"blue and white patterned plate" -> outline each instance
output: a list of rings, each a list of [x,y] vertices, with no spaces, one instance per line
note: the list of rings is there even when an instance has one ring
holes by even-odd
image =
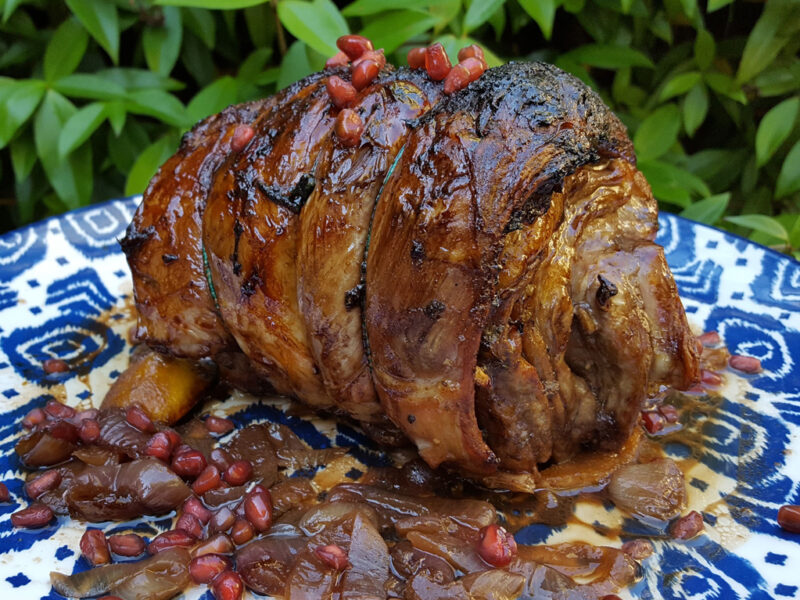
[[[738,237],[670,215],[661,215],[659,241],[665,248],[691,323],[697,332],[717,330],[732,352],[760,358],[765,372],[745,379],[729,373],[720,408],[697,425],[703,449],[691,457],[679,443],[667,449],[687,470],[689,508],[703,512],[706,533],[686,544],[664,539],[656,542],[656,554],[645,561],[644,578],[630,593],[641,598],[731,599],[800,598],[800,537],[779,530],[775,518],[780,505],[800,503],[800,263]],[[49,571],[71,572],[87,568],[77,549],[84,526],[65,519],[40,531],[13,530],[8,516],[25,503],[22,493],[23,475],[13,451],[23,415],[50,396],[84,408],[100,403],[111,381],[128,364],[127,332],[130,326],[131,285],[127,266],[117,244],[140,198],[133,198],[81,210],[0,236],[0,479],[12,490],[13,503],[0,505],[0,598],[19,599],[59,598],[49,587]],[[352,447],[348,456],[326,471],[346,472],[357,463],[378,464],[387,460],[361,434],[346,426],[322,420],[305,421],[287,414],[284,400],[259,401],[236,393],[223,408],[239,424],[266,419],[286,423],[314,447],[333,445]],[[614,546],[620,540],[602,536],[603,531],[621,530],[632,536],[646,531],[611,508],[579,503],[575,511],[580,524],[559,528],[532,526],[517,534],[521,543],[553,542],[576,539]],[[126,525],[107,524],[106,531],[134,528],[146,537],[170,526],[170,518]],[[41,368],[44,358],[65,358],[74,367],[67,375],[47,376]],[[200,588],[186,592],[185,598],[212,598]]]

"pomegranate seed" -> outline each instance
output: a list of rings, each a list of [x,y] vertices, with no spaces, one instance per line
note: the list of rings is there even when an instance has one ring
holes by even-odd
[[[716,331],[709,331],[711,332],[706,332],[697,337],[697,340],[704,346],[715,346],[721,344],[721,339],[719,335]]]
[[[673,405],[669,404],[665,404],[658,407],[658,411],[664,418],[668,423],[675,423],[679,421],[679,414],[677,409]]]
[[[91,419],[96,420],[99,414],[99,410],[92,408],[93,409],[88,409],[77,412],[74,418],[75,425],[80,425],[84,420]]]
[[[729,366],[732,368],[747,374],[756,374],[761,372],[762,368],[760,360],[754,357],[738,355],[732,355],[729,359]]]
[[[372,59],[368,59],[361,62],[353,67],[352,76],[352,84],[355,89],[360,91],[366,87],[376,78],[380,71],[380,66],[378,62]]]
[[[366,52],[359,58],[352,63],[351,70],[354,70],[357,66],[363,62],[368,60],[376,62],[378,64],[379,68],[383,68],[386,64],[386,59],[383,48],[376,51],[372,50]]]
[[[230,538],[225,533],[218,533],[210,538],[205,542],[195,547],[195,548],[192,552],[194,556],[202,556],[210,554],[232,554],[235,549],[234,545]]]
[[[266,531],[271,527],[273,510],[270,492],[262,486],[258,485],[247,493],[244,499],[244,506],[246,518],[253,526],[257,531],[262,533]]]
[[[349,61],[348,56],[343,52],[339,51],[339,52],[327,60],[325,64],[325,68],[333,68],[347,65]]]
[[[236,519],[235,514],[227,507],[221,507],[212,517],[209,526],[209,532],[226,532],[233,526]]]
[[[174,456],[171,465],[173,471],[180,476],[186,478],[196,478],[207,466],[205,458],[202,453],[196,450],[190,450]]]
[[[11,498],[10,492],[7,487],[4,483],[0,483],[0,503],[6,503],[10,502]]]
[[[182,444],[182,440],[179,434],[175,431],[171,429],[165,429],[159,433],[164,433],[168,438],[172,448],[179,448]]]
[[[183,530],[175,529],[160,534],[153,539],[147,546],[147,552],[152,555],[176,546],[189,547],[193,546],[197,540],[193,536]]]
[[[485,69],[482,63],[475,58],[468,58],[453,67],[445,78],[444,85],[444,93],[451,94],[465,87],[470,83],[480,77]]]
[[[246,460],[235,461],[225,472],[224,477],[225,481],[232,486],[239,486],[244,484],[252,478],[253,469],[251,463]]]
[[[696,511],[691,512],[675,521],[670,528],[670,533],[674,539],[686,540],[692,538],[704,529],[703,519],[700,513]]]
[[[202,539],[204,534],[203,525],[197,517],[188,513],[183,513],[178,519],[175,525],[175,529],[184,531],[196,539]]]
[[[364,129],[364,125],[360,116],[351,109],[342,109],[337,116],[335,124],[335,132],[341,143],[346,147],[354,147],[359,143]]]
[[[55,400],[49,400],[46,404],[44,411],[51,417],[57,419],[70,419],[74,417],[76,413],[75,409],[69,406]]]
[[[235,152],[240,152],[247,146],[254,136],[255,132],[252,126],[245,124],[238,124],[234,130],[231,141],[231,150]]]
[[[701,373],[701,382],[706,385],[715,387],[722,385],[722,379],[719,374],[702,368]]]
[[[334,544],[330,544],[328,545],[316,547],[314,551],[318,558],[328,566],[336,570],[343,570],[347,568],[349,564],[347,553],[339,546]]]
[[[117,596],[106,595],[99,598],[96,600],[123,600],[123,599]]]
[[[172,449],[173,447],[169,438],[165,432],[158,432],[152,436],[148,442],[145,452],[146,455],[154,457],[164,462],[168,462],[172,453]]]
[[[107,542],[112,552],[120,556],[129,557],[133,557],[141,555],[146,549],[146,542],[139,536],[135,534],[117,534],[108,537]]]
[[[80,541],[80,546],[81,552],[84,557],[91,565],[95,566],[109,563],[111,559],[105,536],[102,531],[95,529],[87,529],[84,533]]]
[[[478,554],[489,564],[496,567],[504,567],[508,565],[517,552],[517,545],[513,535],[509,534],[505,529],[496,524],[492,524],[480,530],[480,540],[478,546]]]
[[[655,434],[664,429],[665,419],[662,415],[655,411],[643,411],[641,414],[643,424],[648,433]]]
[[[359,35],[351,35],[353,34],[339,37],[336,43],[338,48],[347,55],[350,60],[354,60],[358,58],[367,51],[373,50],[373,45],[371,40]]]
[[[91,419],[86,419],[81,422],[78,430],[78,434],[81,441],[86,444],[91,444],[95,442],[100,438],[101,430],[98,421]]]
[[[53,519],[54,513],[48,506],[40,503],[34,503],[28,507],[12,514],[10,518],[13,526],[24,528],[37,528],[45,526]]]
[[[126,414],[126,419],[129,424],[143,432],[150,433],[155,432],[155,427],[153,422],[143,409],[137,405],[133,405],[128,408]]]
[[[34,408],[24,417],[21,423],[23,427],[30,430],[42,423],[46,420],[47,416],[45,412],[40,408]]]
[[[195,494],[202,495],[209,491],[210,491],[219,487],[221,480],[220,472],[214,465],[209,465],[199,475],[192,485],[192,489]]]
[[[787,531],[795,533],[800,533],[800,506],[796,505],[784,505],[778,510],[777,522],[781,528]]]
[[[193,581],[198,584],[208,584],[224,571],[232,567],[231,561],[225,557],[215,554],[208,554],[192,559],[189,565],[189,572]]]
[[[334,105],[338,108],[343,108],[350,104],[355,98],[357,94],[355,87],[350,83],[337,76],[331,76],[326,83],[326,87],[329,95]]]
[[[205,425],[210,433],[221,435],[226,434],[233,430],[235,427],[234,423],[229,419],[210,415],[205,420]]]
[[[52,437],[72,443],[76,443],[79,439],[78,430],[73,424],[67,421],[63,421],[59,420],[45,424],[45,429]]]
[[[220,472],[224,472],[234,461],[233,457],[231,456],[229,452],[222,448],[215,448],[210,452],[209,462],[218,468]]]
[[[413,48],[408,52],[407,57],[407,61],[410,68],[415,69],[421,69],[425,68],[425,60],[426,48],[422,47]]]
[[[60,359],[54,359],[46,359],[43,363],[43,369],[46,374],[63,373],[69,371],[69,366],[64,360]]]
[[[190,452],[194,451],[194,448],[184,443],[182,443],[175,447],[173,453],[173,457],[177,457]]]
[[[440,42],[426,48],[425,61],[425,67],[429,77],[435,81],[440,81],[444,79],[451,70],[451,63],[443,46]]]
[[[705,388],[704,390],[703,386],[698,383],[699,384],[694,384],[691,386],[686,390],[688,393],[703,394],[705,393]]]
[[[208,523],[212,517],[212,512],[204,506],[200,500],[194,497],[191,497],[185,501],[182,507],[183,512],[194,515],[204,525]]]
[[[643,539],[635,539],[624,543],[621,548],[623,552],[627,554],[636,560],[644,560],[653,554],[654,550],[652,543],[650,541]]]
[[[254,537],[255,533],[253,526],[245,519],[236,519],[231,532],[231,537],[234,543],[238,545],[241,545],[249,541]]]
[[[234,572],[229,570],[222,573],[215,578],[211,585],[212,593],[217,600],[239,600],[242,596],[244,587],[240,576]]]
[[[484,53],[481,47],[475,44],[471,44],[460,49],[457,55],[458,62],[461,62],[468,58],[475,58],[482,62],[485,62],[485,58]]]
[[[45,472],[34,479],[29,481],[25,485],[25,490],[27,495],[32,499],[37,499],[43,494],[59,486],[62,479],[60,472],[56,470],[51,470]]]

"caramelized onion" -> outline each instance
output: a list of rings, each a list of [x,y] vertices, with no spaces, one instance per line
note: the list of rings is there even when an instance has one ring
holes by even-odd
[[[667,520],[677,515],[685,504],[686,491],[684,477],[676,463],[667,457],[649,463],[625,465],[616,470],[612,476],[607,489],[612,500],[617,507],[635,516],[642,516],[662,520]]]
[[[514,600],[520,597],[525,586],[526,581],[524,576],[499,569],[493,569],[477,573],[470,573],[459,580],[468,593],[470,600]]]
[[[265,487],[271,487],[278,479],[278,461],[270,439],[270,426],[263,424],[247,426],[239,431],[227,448],[229,452],[235,461],[248,460],[253,468],[252,479]]]
[[[357,514],[371,523],[374,528],[378,526],[378,518],[376,512],[368,505],[361,503],[335,502],[325,502],[312,507],[303,516],[297,525],[307,536],[311,537],[318,534],[331,524],[350,516]]]
[[[71,441],[55,437],[46,431],[42,430],[31,433],[19,440],[15,446],[15,450],[22,464],[29,468],[37,468],[59,464],[69,459],[76,447]]]

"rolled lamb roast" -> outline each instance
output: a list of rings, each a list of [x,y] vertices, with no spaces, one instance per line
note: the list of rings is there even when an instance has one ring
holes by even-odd
[[[443,465],[490,484],[504,473],[503,486],[530,490],[542,465],[565,461],[583,451],[616,449],[630,436],[646,400],[665,386],[684,389],[698,378],[698,361],[694,341],[661,247],[655,245],[657,207],[622,124],[585,84],[553,66],[541,63],[512,63],[491,69],[456,90],[432,70],[384,67],[371,79],[345,65],[329,67],[264,100],[228,108],[196,125],[153,179],[122,243],[133,274],[139,339],[160,352],[177,357],[243,364],[275,390],[319,409],[353,419],[377,440],[391,443],[407,437],[431,467]]]

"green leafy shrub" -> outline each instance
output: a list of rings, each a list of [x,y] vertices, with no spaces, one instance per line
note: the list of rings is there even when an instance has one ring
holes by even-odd
[[[709,0],[705,7],[695,0],[361,0],[335,4],[330,0],[0,0],[0,208],[3,230],[96,201],[141,192],[159,164],[175,150],[181,135],[196,121],[231,104],[266,95],[323,66],[341,34],[358,31],[374,40],[396,65],[404,63],[408,48],[440,40],[453,58],[461,46],[475,42],[485,47],[490,66],[511,59],[550,61],[571,72],[597,89],[630,129],[641,167],[663,207],[706,223],[720,225],[800,256],[800,1],[772,0],[762,3]]]

